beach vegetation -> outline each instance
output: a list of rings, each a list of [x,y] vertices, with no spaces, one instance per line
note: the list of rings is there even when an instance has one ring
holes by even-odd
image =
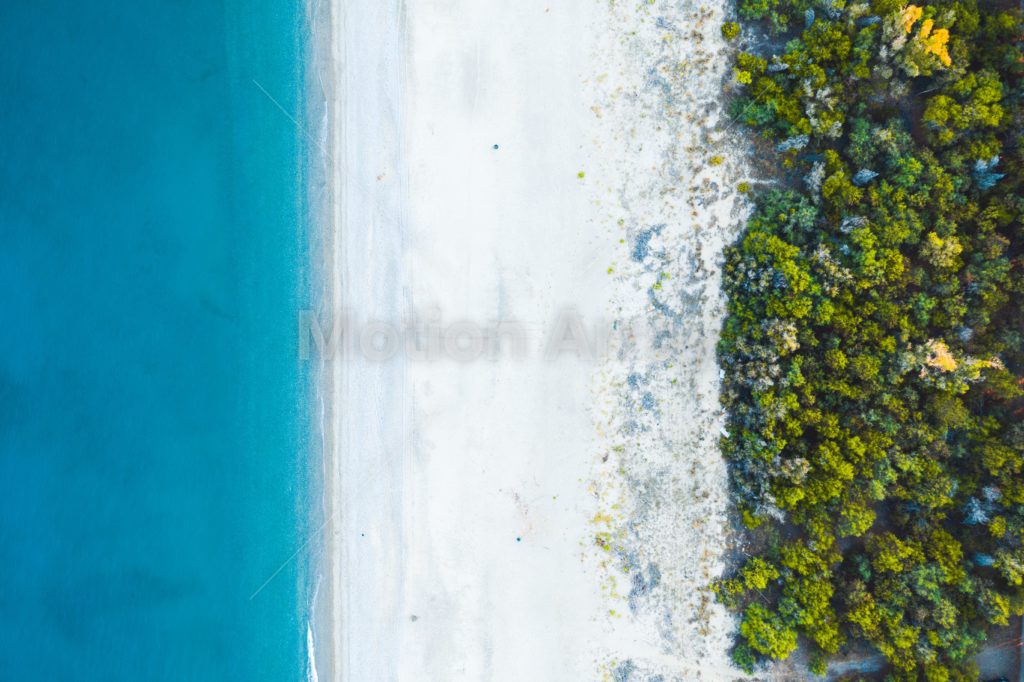
[[[954,0],[909,4],[901,0],[737,0],[740,22],[776,39],[736,54],[730,115],[778,157],[772,189],[751,193],[756,205],[741,237],[727,250],[723,279],[729,307],[719,346],[728,434],[721,442],[751,556],[715,586],[719,600],[740,614],[734,660],[747,671],[805,648],[815,671],[824,672],[829,657],[844,650],[880,653],[888,663],[878,680],[977,680],[973,659],[991,630],[1024,613],[1024,147],[1022,143],[1023,22],[1017,5]]]

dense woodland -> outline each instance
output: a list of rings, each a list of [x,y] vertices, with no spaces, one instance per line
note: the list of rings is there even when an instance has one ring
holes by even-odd
[[[723,25],[723,34],[737,45],[731,114],[772,151],[778,176],[760,192],[746,231],[726,255],[725,286],[730,301],[719,352],[726,375],[722,393],[730,424],[722,445],[752,552],[716,589],[720,599],[741,615],[734,660],[747,670],[805,647],[818,674],[832,654],[852,650],[884,654],[889,680],[976,680],[973,658],[990,628],[1024,612],[1024,246],[1021,129],[1024,25],[1017,5],[979,5],[971,0],[915,5],[893,0],[845,3],[841,0],[738,0],[739,22]]]

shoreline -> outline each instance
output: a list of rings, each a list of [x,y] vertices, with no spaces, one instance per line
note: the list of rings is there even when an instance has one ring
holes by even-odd
[[[394,316],[399,308],[396,294],[388,287],[388,275],[398,263],[401,226],[387,220],[388,209],[399,203],[393,187],[383,190],[370,184],[369,169],[379,154],[390,153],[393,159],[401,159],[394,138],[401,128],[398,113],[387,109],[397,95],[397,37],[402,23],[397,14],[398,2],[354,7],[340,0],[322,0],[319,6],[324,15],[318,23],[328,35],[318,53],[329,55],[322,65],[326,103],[325,133],[328,167],[325,209],[330,224],[324,236],[325,302],[320,313],[347,308],[378,316]],[[322,370],[323,424],[324,557],[321,563],[313,636],[316,644],[315,677],[326,680],[359,679],[364,648],[345,645],[354,635],[345,627],[347,614],[353,611],[352,586],[367,584],[376,572],[392,575],[392,587],[400,581],[396,563],[369,564],[353,550],[352,526],[388,525],[384,519],[395,516],[398,500],[388,498],[384,491],[396,487],[394,478],[360,475],[359,463],[378,458],[402,436],[400,415],[382,416],[378,408],[400,389],[401,377],[391,368],[363,363],[325,362]],[[366,633],[374,626],[371,617],[359,617],[363,644],[383,661],[374,674],[391,680],[386,662],[394,657],[378,650],[387,647],[387,633],[378,627],[372,638]],[[349,129],[360,131],[358,136],[347,135]],[[367,504],[368,497],[381,503]]]
[[[313,573],[310,596],[309,619],[306,625],[307,666],[306,677],[308,682],[337,679],[334,671],[335,634],[340,634],[340,627],[333,626],[334,611],[333,602],[341,581],[334,574],[336,563],[335,557],[336,511],[334,505],[338,497],[333,483],[335,479],[333,404],[332,396],[335,382],[327,364],[322,361],[317,366],[315,400],[319,413],[320,459],[320,477],[317,488],[322,515],[320,519],[321,553],[311,564]],[[311,71],[318,90],[310,86],[310,97],[316,96],[320,109],[320,119],[313,133],[322,153],[317,178],[320,184],[320,192],[315,194],[313,223],[321,226],[318,235],[319,253],[313,258],[319,267],[323,290],[313,304],[316,311],[332,306],[337,291],[334,247],[337,235],[335,212],[337,206],[334,157],[333,112],[337,61],[334,56],[335,35],[334,16],[336,3],[331,0],[309,0],[307,7],[310,29]]]

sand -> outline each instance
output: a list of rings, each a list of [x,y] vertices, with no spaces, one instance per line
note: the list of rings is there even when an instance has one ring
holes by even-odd
[[[737,234],[748,207],[735,189],[746,168],[723,124],[719,94],[728,59],[719,32],[725,1],[639,2],[483,2],[479,0],[335,1],[314,10],[321,15],[328,161],[325,319],[344,311],[365,346],[323,364],[325,548],[312,637],[316,652],[311,676],[323,680],[729,680],[739,676],[726,657],[732,618],[710,600],[706,584],[719,574],[730,543],[725,468],[716,445],[722,426],[714,348],[724,308],[720,287],[721,250]],[[422,324],[416,349],[397,336],[414,319]],[[398,349],[374,347],[373,341],[400,340]]]

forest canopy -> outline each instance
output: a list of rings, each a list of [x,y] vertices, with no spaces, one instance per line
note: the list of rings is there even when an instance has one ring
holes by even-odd
[[[1021,132],[1022,19],[1016,5],[979,5],[971,0],[915,5],[892,0],[737,0],[738,24],[725,24],[722,34],[740,46],[733,73],[731,115],[771,150],[778,172],[771,189],[760,192],[743,236],[726,252],[725,287],[730,302],[719,348],[729,432],[722,442],[739,508],[750,535],[751,556],[716,587],[720,600],[740,613],[735,661],[749,671],[765,660],[786,658],[801,645],[810,651],[813,671],[823,673],[829,656],[850,648],[883,654],[889,680],[977,680],[973,660],[990,629],[1024,613],[1024,243]]]

